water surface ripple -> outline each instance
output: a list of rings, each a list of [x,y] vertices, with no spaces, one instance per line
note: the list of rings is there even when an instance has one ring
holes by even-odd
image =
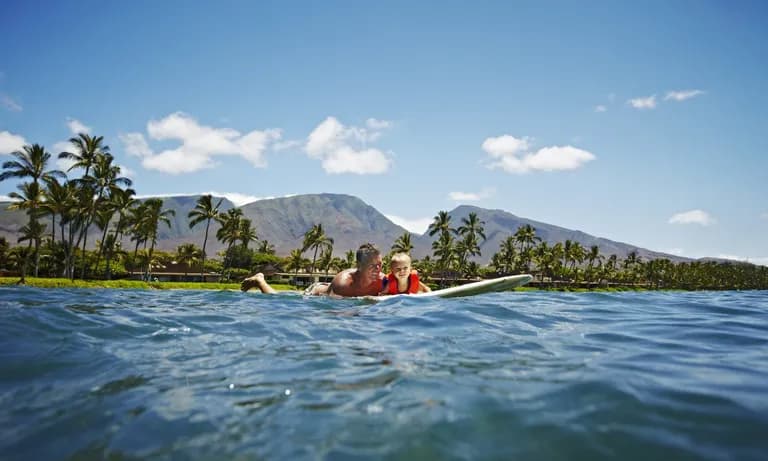
[[[503,293],[448,300],[403,298],[370,304],[355,300],[304,299],[296,295],[257,295],[226,291],[45,290],[13,287],[0,290],[0,459],[405,459],[603,459],[765,459],[768,448],[768,292]]]

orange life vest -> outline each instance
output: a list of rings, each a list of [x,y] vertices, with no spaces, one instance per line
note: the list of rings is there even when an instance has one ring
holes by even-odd
[[[419,288],[419,278],[417,270],[412,270],[408,280],[408,286],[407,290],[403,293],[413,294],[418,292]],[[399,294],[402,293],[398,291],[398,280],[393,274],[389,274],[388,277],[387,289],[389,294]]]

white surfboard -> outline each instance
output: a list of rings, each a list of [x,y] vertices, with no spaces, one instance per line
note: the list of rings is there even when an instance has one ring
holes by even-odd
[[[430,292],[413,294],[404,294],[366,297],[367,299],[378,300],[390,299],[394,297],[406,296],[411,297],[440,297],[445,298],[471,296],[487,293],[506,291],[526,284],[534,278],[531,275],[525,274],[513,275],[473,282],[462,285],[436,290]]]

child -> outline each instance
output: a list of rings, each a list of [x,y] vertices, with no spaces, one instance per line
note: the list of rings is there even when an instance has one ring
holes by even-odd
[[[417,271],[411,269],[411,259],[407,253],[397,253],[391,256],[389,275],[383,279],[383,285],[381,295],[408,293],[409,294],[427,292],[432,290],[419,280]]]

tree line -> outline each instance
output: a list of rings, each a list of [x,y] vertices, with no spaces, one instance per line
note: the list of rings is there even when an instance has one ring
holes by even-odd
[[[219,273],[223,279],[236,279],[267,266],[297,274],[301,271],[333,273],[354,266],[354,249],[347,250],[343,257],[334,256],[334,240],[327,235],[321,224],[315,224],[304,234],[301,245],[285,257],[276,256],[273,244],[259,238],[251,220],[237,207],[221,211],[222,198],[216,201],[211,195],[201,195],[187,217],[189,228],[205,225],[203,244],[184,243],[174,252],[156,251],[160,226],[170,227],[176,211],[164,208],[161,198],[138,200],[130,179],[123,177],[102,137],[81,133],[69,140],[71,148],[57,157],[73,162],[67,172],[49,168],[52,156],[42,145],[31,144],[11,154],[13,159],[3,163],[0,181],[15,178],[23,180],[10,195],[13,200],[8,209],[24,210],[27,217],[15,247],[0,237],[0,267],[20,273],[22,283],[31,269],[35,276],[98,278],[126,277],[130,272],[141,272],[147,280],[154,270],[175,261],[203,278],[205,273]],[[480,246],[485,241],[484,222],[473,212],[454,227],[449,212],[439,211],[428,228],[428,234],[433,237],[432,254],[413,262],[423,277],[445,283],[458,280],[531,272],[541,284],[619,284],[657,288],[702,289],[768,289],[768,268],[749,264],[710,262],[691,262],[675,263],[667,259],[642,260],[635,250],[622,259],[615,255],[603,256],[596,245],[585,249],[579,242],[568,240],[550,245],[537,236],[535,228],[526,224],[505,239],[486,267],[472,258],[481,256]],[[384,259],[385,267],[392,252],[412,252],[411,234],[407,231],[393,242]],[[219,225],[214,237],[226,247],[217,257],[207,258],[207,248],[212,221]],[[87,250],[88,233],[95,226],[100,234],[95,250]],[[124,237],[128,237],[133,248],[123,248]],[[76,171],[83,171],[80,177],[67,177]]]

